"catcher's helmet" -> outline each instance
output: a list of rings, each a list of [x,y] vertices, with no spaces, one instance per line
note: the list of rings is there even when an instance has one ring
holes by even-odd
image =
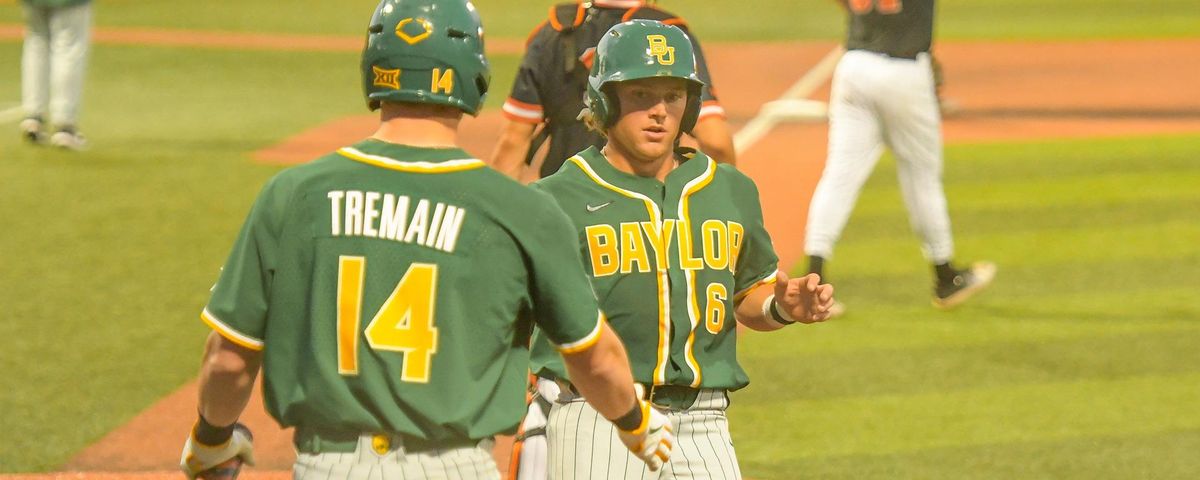
[[[470,0],[382,0],[371,18],[361,64],[364,92],[370,110],[378,109],[382,101],[425,103],[454,106],[471,115],[477,114],[483,103],[490,80],[489,66],[484,54],[483,31],[479,15]]]
[[[697,75],[695,59],[692,44],[687,34],[677,27],[650,20],[634,20],[614,25],[599,42],[588,81],[585,103],[591,112],[596,123],[605,127],[611,127],[620,115],[618,102],[606,88],[611,83],[656,77],[674,77],[686,80],[688,85],[687,105],[681,123],[681,131],[690,132],[698,117],[701,103],[701,90],[704,84]]]

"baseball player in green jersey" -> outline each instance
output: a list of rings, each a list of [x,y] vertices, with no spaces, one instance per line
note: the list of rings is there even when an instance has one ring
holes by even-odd
[[[636,20],[613,26],[600,41],[587,92],[588,123],[606,135],[606,145],[576,154],[556,173],[531,185],[553,197],[572,220],[594,288],[611,325],[626,344],[635,380],[642,384],[645,397],[668,414],[678,440],[670,460],[659,473],[649,472],[622,449],[615,433],[584,400],[588,395],[544,342],[535,342],[534,373],[562,387],[548,416],[549,478],[556,479],[659,478],[741,478],[724,414],[729,402],[727,392],[747,386],[748,377],[736,360],[736,321],[756,330],[774,330],[795,322],[811,323],[825,320],[833,303],[833,289],[814,275],[793,279],[777,269],[777,258],[763,223],[757,191],[753,181],[729,165],[719,164],[701,152],[685,154],[675,148],[680,134],[697,120],[700,86],[691,44],[683,30],[657,22]],[[546,330],[536,336],[553,339]]]
[[[500,478],[489,449],[493,434],[514,431],[523,411],[529,337],[534,323],[554,345],[576,385],[602,415],[615,423],[629,449],[656,470],[669,456],[673,438],[667,418],[637,396],[624,349],[599,310],[567,218],[549,198],[512,181],[454,145],[461,114],[477,114],[490,81],[479,19],[471,3],[460,0],[383,0],[371,20],[361,66],[369,106],[382,112],[379,128],[371,138],[276,175],[260,192],[200,318],[212,328],[200,377],[199,420],[185,443],[180,466],[192,478],[237,458],[253,463],[250,433],[237,422],[261,365],[266,409],[283,427],[295,427],[295,478],[381,479],[386,478]]]

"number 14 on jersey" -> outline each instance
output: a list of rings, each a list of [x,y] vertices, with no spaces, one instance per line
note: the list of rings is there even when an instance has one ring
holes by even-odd
[[[434,327],[437,274],[437,264],[413,263],[408,269],[363,332],[371,349],[402,353],[404,357],[401,378],[404,382],[429,383],[432,357],[437,352],[438,330]],[[336,320],[338,368],[340,375],[358,375],[358,348],[366,259],[360,256],[339,256]]]

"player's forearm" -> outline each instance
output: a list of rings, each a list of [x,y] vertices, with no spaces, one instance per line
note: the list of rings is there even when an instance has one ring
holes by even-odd
[[[774,293],[774,286],[770,284],[764,284],[756,287],[748,294],[742,300],[735,310],[735,316],[738,322],[752,330],[763,331],[770,331],[782,328],[786,325],[777,321],[770,317],[769,313],[765,312],[763,306]]]
[[[594,346],[585,351],[563,355],[565,365],[572,382],[581,395],[604,417],[611,420],[628,413],[636,401],[632,376],[626,351],[616,334],[605,324],[599,339]]]
[[[207,421],[213,425],[221,426],[230,425],[238,419],[248,402],[254,386],[254,381],[261,363],[261,353],[243,348],[226,340],[214,331],[208,340],[204,359],[200,374],[199,387],[200,392],[199,411]]]
[[[732,136],[726,120],[719,116],[712,116],[700,120],[693,129],[692,133],[703,152],[718,162],[736,165],[736,152]]]
[[[501,135],[491,158],[491,164],[492,168],[514,179],[520,179],[525,166],[525,156],[530,146],[530,141],[535,129],[535,125],[509,121]]]

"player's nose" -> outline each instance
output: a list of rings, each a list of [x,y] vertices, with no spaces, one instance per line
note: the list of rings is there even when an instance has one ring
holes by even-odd
[[[655,99],[648,110],[648,112],[652,117],[659,118],[665,118],[668,110],[668,102],[664,97],[660,96]]]

